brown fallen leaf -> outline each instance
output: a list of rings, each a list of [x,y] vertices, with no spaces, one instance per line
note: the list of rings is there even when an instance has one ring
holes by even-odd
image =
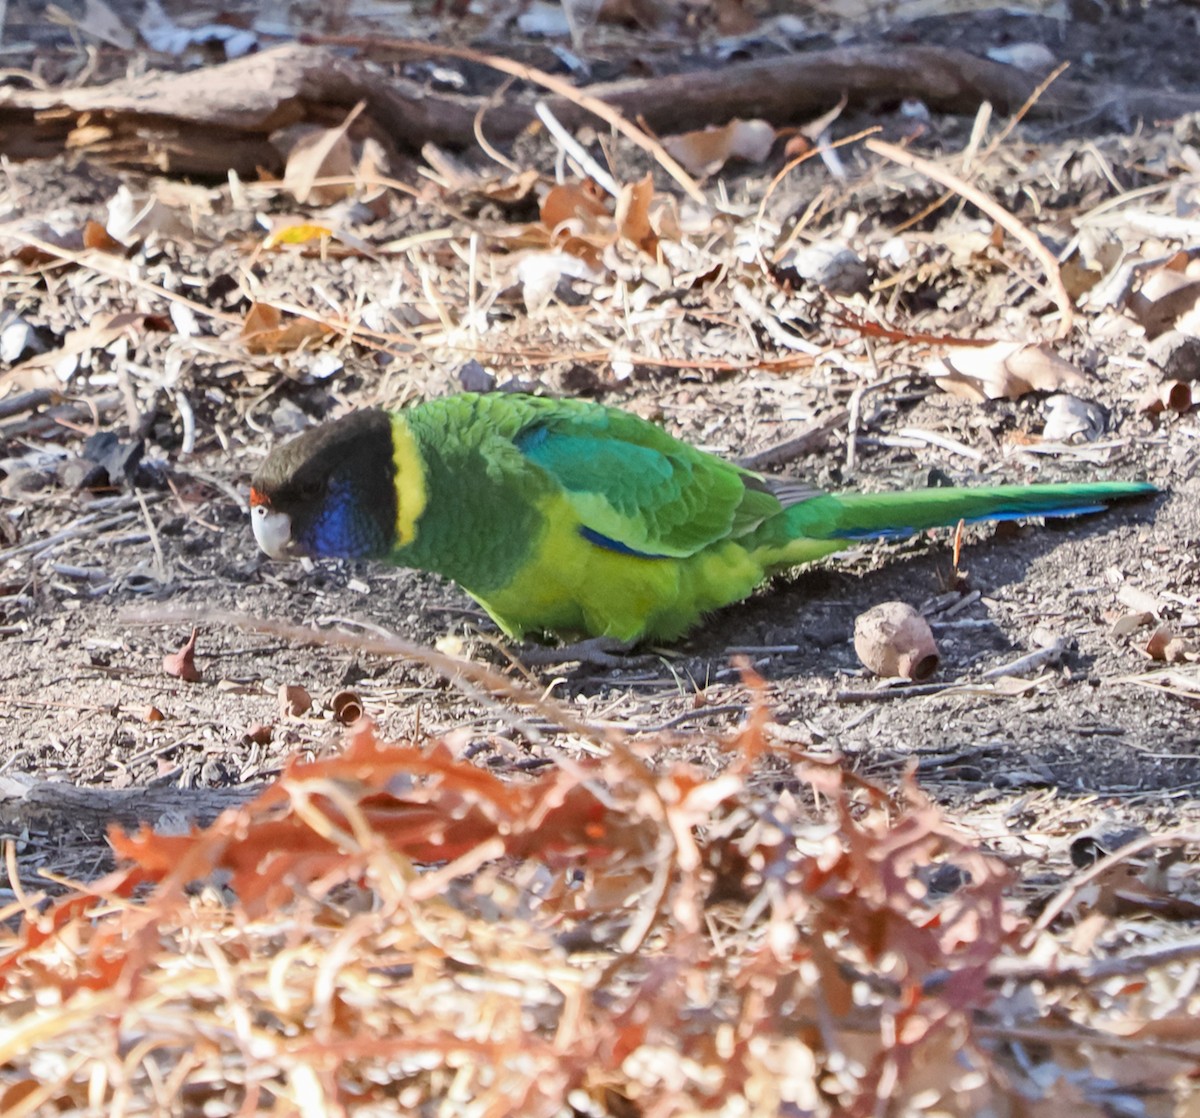
[[[602,188],[590,178],[581,182],[559,184],[550,189],[542,200],[539,210],[541,221],[551,231],[557,230],[564,222],[580,219],[589,230],[595,227],[595,218],[608,217],[607,198]]]
[[[359,101],[337,127],[309,129],[299,134],[287,156],[283,184],[301,204],[327,205],[347,196],[354,191],[354,182],[317,184],[322,179],[353,179],[356,168],[353,148],[348,133],[350,126],[365,107],[365,101]]]
[[[1018,342],[999,342],[982,348],[960,350],[950,357],[936,359],[930,368],[930,374],[944,391],[977,402],[1003,398],[1015,400],[1032,391],[1068,391],[1085,389],[1089,384],[1083,373],[1044,346]]]
[[[654,197],[653,178],[648,171],[646,175],[640,182],[623,185],[618,196],[614,218],[619,235],[652,257],[657,254],[658,236],[650,221],[649,208]]]
[[[83,247],[113,253],[123,253],[126,247],[111,236],[103,224],[92,220],[85,221],[83,232]]]
[[[306,342],[323,340],[333,333],[332,328],[314,319],[297,315],[285,319],[284,314],[278,308],[266,303],[255,303],[247,313],[240,335],[243,344],[249,352],[256,354],[270,354],[300,349]]]
[[[1186,659],[1186,648],[1185,643],[1168,625],[1160,625],[1153,633],[1145,646],[1144,650],[1149,657],[1157,661],[1171,663],[1181,662]]]
[[[741,159],[750,163],[761,163],[769,154],[777,136],[776,129],[766,121],[756,120],[734,120],[723,126],[704,129],[664,138],[663,145],[672,156],[689,171],[698,175],[710,175],[716,173],[731,159]]]

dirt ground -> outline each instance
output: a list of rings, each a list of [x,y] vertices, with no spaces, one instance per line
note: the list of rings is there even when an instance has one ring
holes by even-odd
[[[733,659],[744,655],[767,682],[779,741],[841,756],[887,783],[912,764],[933,797],[985,831],[1078,830],[1099,820],[1163,827],[1196,820],[1200,798],[1200,742],[1186,690],[1200,609],[1197,413],[1147,415],[1138,399],[1165,376],[1141,327],[1119,307],[1089,309],[1058,352],[1085,372],[1108,425],[1097,440],[1048,448],[1041,441],[1046,393],[979,404],[943,393],[924,373],[931,345],[880,341],[872,353],[839,316],[846,310],[927,336],[1039,338],[1053,333],[1029,258],[987,249],[992,226],[955,200],[898,234],[941,190],[851,147],[843,182],[814,160],[772,194],[768,217],[782,226],[824,196],[811,239],[843,239],[872,264],[873,292],[843,299],[760,273],[754,293],[826,355],[810,370],[752,369],[755,359],[787,354],[767,327],[746,321],[726,282],[666,293],[664,314],[628,333],[611,311],[591,336],[580,326],[589,301],[527,317],[517,296],[498,299],[474,352],[460,334],[397,359],[353,344],[337,348],[342,366],[328,376],[309,353],[249,356],[223,326],[179,335],[154,291],[96,272],[20,262],[6,249],[0,292],[52,349],[100,315],[126,310],[160,317],[124,348],[98,344],[62,385],[67,401],[0,418],[0,738],[3,774],[105,787],[229,787],[264,780],[291,754],[338,748],[331,697],[350,688],[387,737],[460,734],[461,747],[495,771],[520,771],[575,744],[552,729],[529,733],[421,665],[200,622],[195,683],[168,677],[161,662],[185,640],[191,623],[144,623],[135,614],[216,610],[369,634],[377,628],[518,672],[511,649],[467,597],[434,577],[368,564],[278,565],[256,551],[244,507],[249,476],[268,448],[307,421],[351,407],[444,394],[488,376],[550,393],[581,394],[658,418],[675,434],[732,457],[753,454],[837,413],[866,385],[849,465],[847,421],[785,470],[832,489],[918,487],[941,475],[959,483],[1138,478],[1161,485],[1162,496],[1081,521],[969,530],[958,579],[951,578],[950,531],[899,544],[866,546],[774,585],[716,616],[675,648],[647,650],[618,669],[567,663],[528,674],[583,715],[630,729],[731,730],[751,701]],[[1097,120],[1024,124],[979,166],[975,181],[1062,250],[1076,217],[1142,187],[1146,198],[1117,211],[1195,217],[1198,133],[1193,123]],[[389,313],[434,319],[415,259],[258,252],[259,215],[296,208],[276,191],[255,193],[240,207],[220,183],[194,187],[198,235],[141,245],[130,255],[140,276],[226,313],[245,313],[249,295],[319,309],[390,292]],[[987,14],[928,20],[879,36],[985,47],[1041,36],[1085,78],[1195,91],[1196,8],[1182,3],[1105,10],[1097,23]],[[876,603],[896,598],[923,609],[940,643],[942,693],[875,694],[852,649],[855,617]],[[8,223],[103,221],[107,202],[130,174],[68,157],[5,166],[0,184]],[[396,199],[369,230],[376,242],[437,228],[452,234],[419,262],[457,314],[468,305],[464,244],[518,215],[450,196]],[[715,251],[729,258],[783,159],[724,174],[732,221]],[[88,488],[85,440],[97,430],[130,442],[132,426],[144,442],[142,462],[114,484]],[[94,828],[77,834],[24,832],[26,862],[67,861],[71,849],[104,861]],[[1171,693],[1130,679],[1160,668],[1143,650],[1158,622],[1185,642]],[[1035,650],[1038,629],[1066,639],[1066,654],[1008,688],[983,675]],[[1132,221],[1107,229],[1127,254],[1150,258],[1191,244],[1155,236]],[[931,154],[961,151],[972,121],[933,117],[916,147]],[[837,136],[879,123],[894,138],[910,127],[896,105],[838,121]],[[317,703],[306,716],[281,714],[277,694],[285,684],[306,687]],[[518,162],[551,176],[555,151],[544,139],[519,145]],[[894,234],[925,264],[885,268],[882,248]],[[648,169],[643,156],[618,145],[615,156],[627,181]],[[692,759],[721,764],[718,750],[681,735],[679,748]],[[1113,629],[1133,601],[1152,603],[1147,625]],[[631,354],[630,367],[573,356],[598,346]],[[641,362],[643,347],[681,355],[676,362]],[[740,362],[734,373],[712,372],[707,356]],[[765,795],[780,785],[769,761],[762,770]],[[528,358],[546,339],[562,359]],[[29,387],[18,367],[7,378],[14,393]]]

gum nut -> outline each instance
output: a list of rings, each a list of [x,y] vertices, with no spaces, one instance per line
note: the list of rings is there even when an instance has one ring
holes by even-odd
[[[287,716],[298,717],[308,712],[312,706],[312,698],[305,688],[299,685],[291,685],[283,684],[278,691],[278,703],[281,714]]]
[[[856,653],[863,664],[876,675],[883,677],[900,677],[916,680],[928,679],[936,670],[940,659],[937,647],[928,623],[915,609],[903,602],[887,602],[878,605],[860,615],[856,620],[854,643]]]
[[[344,690],[335,694],[330,702],[334,719],[344,725],[350,725],[362,717],[364,711],[361,699],[356,692],[349,690]]]
[[[260,745],[268,745],[271,741],[274,730],[274,725],[266,723],[254,723],[247,730],[244,736],[247,742]]]

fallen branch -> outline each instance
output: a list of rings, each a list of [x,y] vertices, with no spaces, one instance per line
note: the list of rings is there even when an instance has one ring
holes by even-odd
[[[226,808],[243,804],[261,792],[261,785],[243,785],[219,788],[142,787],[119,789],[77,786],[65,782],[45,781],[8,774],[0,779],[0,827],[13,834],[24,830],[43,831],[58,837],[83,830],[101,834],[114,822],[133,830],[143,823],[175,830],[189,825],[208,826]]]
[[[269,139],[276,130],[301,121],[327,125],[331,110],[347,112],[361,99],[367,106],[355,128],[396,150],[418,151],[427,143],[466,148],[474,146],[481,113],[489,139],[509,142],[536,121],[537,97],[512,91],[501,102],[436,92],[403,78],[381,75],[329,48],[307,44],[289,44],[214,67],[179,74],[155,73],[91,88],[51,90],[0,88],[0,152],[12,159],[56,157],[68,146],[93,158],[159,173],[223,176],[231,169],[252,176],[261,168],[281,171],[282,158]],[[851,109],[869,109],[916,97],[937,112],[973,113],[985,101],[1007,112],[1024,105],[1039,83],[1029,73],[958,50],[928,46],[843,48],[728,65],[712,70],[599,84],[543,99],[555,118],[570,130],[597,118],[639,120],[658,133],[683,131],[740,117],[760,117],[779,125],[810,119],[845,97]],[[1059,79],[1029,109],[1030,117],[1089,117],[1108,111],[1121,118],[1153,117],[1156,121],[1200,110],[1200,94],[1091,85]],[[417,57],[469,58],[511,73],[519,64],[460,49],[407,41],[327,37],[319,41]]]

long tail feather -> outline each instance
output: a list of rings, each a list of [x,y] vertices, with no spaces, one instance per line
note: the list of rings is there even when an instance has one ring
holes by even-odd
[[[858,540],[901,537],[929,528],[954,525],[962,519],[969,522],[1008,520],[1033,516],[1060,517],[1102,511],[1113,501],[1150,496],[1158,491],[1152,484],[1133,482],[1056,484],[967,488],[932,488],[894,493],[862,494],[857,493],[823,494],[789,507],[779,518],[762,526],[758,542],[764,562],[772,568],[805,562],[835,552]]]
[[[1111,501],[1149,495],[1157,491],[1154,486],[1143,483],[1095,483],[1091,484],[1055,484],[969,488],[938,488],[887,494],[840,494],[836,496],[837,514],[822,537],[852,540],[907,535],[927,528],[955,524],[961,519],[969,522],[1009,520],[1032,516],[1063,517],[1103,511]]]

